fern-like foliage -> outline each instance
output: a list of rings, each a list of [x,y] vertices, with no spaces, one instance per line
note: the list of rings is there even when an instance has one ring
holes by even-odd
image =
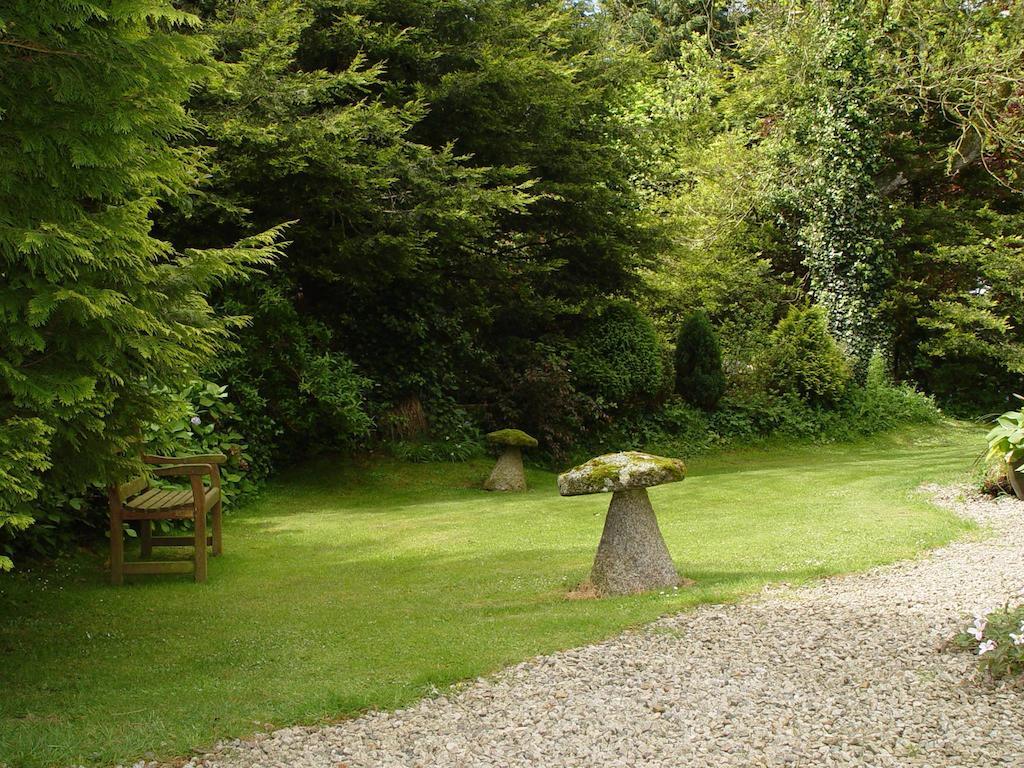
[[[259,269],[275,258],[281,245],[278,228],[227,248],[179,253],[152,234],[150,217],[163,199],[185,200],[201,166],[201,155],[172,146],[173,140],[197,129],[182,106],[196,83],[210,74],[206,41],[194,32],[198,20],[162,0],[97,0],[89,3],[13,0],[0,14],[0,312],[0,540],[26,525],[41,484],[71,492],[88,484],[121,479],[136,459],[138,431],[166,406],[156,385],[177,386],[191,379],[193,371],[224,348],[231,330],[244,319],[218,316],[205,297],[210,288]]]

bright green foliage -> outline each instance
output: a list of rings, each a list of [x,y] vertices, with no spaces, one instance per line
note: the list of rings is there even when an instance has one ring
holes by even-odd
[[[793,307],[781,321],[771,335],[767,349],[761,363],[763,375],[769,390],[781,394],[793,394],[809,402],[821,405],[836,404],[846,393],[851,381],[852,372],[849,361],[836,341],[830,334],[824,310],[816,305],[805,308]]]
[[[753,2],[711,25],[714,35],[693,34],[707,15],[683,2],[615,3],[633,9],[625,25],[646,14],[659,20],[654,37],[638,35],[656,48],[670,30],[680,55],[637,88],[630,116],[642,148],[639,181],[647,202],[663,221],[668,244],[656,269],[647,274],[653,315],[667,328],[692,309],[705,309],[719,325],[727,360],[738,368],[756,357],[772,323],[796,295],[810,293],[830,310],[830,325],[854,356],[860,373],[873,348],[884,348],[899,378],[913,380],[944,399],[976,407],[1021,384],[1021,293],[1024,248],[1020,248],[1022,132],[1019,94],[1024,91],[1024,6],[993,3],[969,5],[930,0],[900,2]],[[736,42],[719,46],[717,33]]]
[[[979,431],[945,424],[844,446],[786,445],[688,460],[688,478],[651,491],[667,546],[697,584],[689,588],[612,601],[564,599],[589,571],[609,500],[606,496],[558,497],[554,474],[527,467],[530,491],[498,499],[475,490],[494,460],[453,464],[406,464],[389,460],[352,463],[326,457],[274,479],[258,500],[225,518],[225,556],[211,560],[209,585],[199,589],[187,576],[152,578],[120,590],[105,584],[101,554],[61,561],[59,574],[47,569],[0,580],[0,646],[10,663],[0,664],[0,762],[23,768],[130,765],[151,751],[167,762],[219,740],[297,723],[316,724],[371,710],[401,707],[452,683],[488,674],[536,655],[592,643],[666,614],[755,594],[771,583],[795,584],[914,556],[961,534],[970,524],[913,492],[924,482],[952,482],[975,455]]]
[[[1024,87],[1024,8],[1019,4],[980,3],[969,7],[935,0],[918,0],[902,6],[877,8],[879,31],[876,37],[878,82],[891,125],[886,149],[891,164],[882,181],[900,224],[894,241],[897,279],[886,298],[885,319],[895,331],[894,361],[898,375],[913,379],[961,410],[989,410],[1020,385],[1024,364],[1024,326],[1017,320],[1024,315],[1024,250],[1020,237],[1024,220],[1024,196],[1020,195],[1024,139],[1019,97]]]
[[[22,418],[14,417],[2,422],[0,430],[0,572],[10,569],[12,565],[10,546],[7,542],[17,533],[29,527],[34,518],[28,513],[29,505],[38,495],[42,486],[42,473],[50,467],[48,455],[49,440],[54,429],[38,418]]]
[[[1024,369],[1024,326],[1018,321],[1024,314],[1024,243],[1019,234],[1024,223],[1020,200],[1014,200],[979,168],[961,170],[960,176],[972,178],[974,193],[959,201],[906,205],[900,212],[903,223],[898,234],[899,278],[888,294],[884,314],[897,331],[895,355],[896,370],[962,408],[991,408],[1002,402],[1005,392],[1021,386]],[[917,183],[937,190],[945,180],[922,174]],[[999,203],[991,206],[981,195],[994,195]]]
[[[151,235],[149,215],[163,198],[184,196],[196,170],[195,155],[172,148],[167,142],[196,128],[181,106],[195,81],[204,76],[204,39],[189,33],[197,21],[164,2],[124,0],[92,3],[41,3],[25,0],[5,4],[0,20],[0,145],[0,289],[0,424],[4,424],[4,469],[0,477],[0,509],[7,530],[22,523],[39,488],[40,471],[52,497],[125,476],[137,460],[139,425],[156,420],[167,406],[158,387],[184,384],[197,368],[218,354],[237,319],[219,317],[204,298],[207,290],[268,263],[275,252],[276,231],[247,239],[236,248],[176,251]]]
[[[1024,412],[1017,410],[1007,412],[997,417],[995,427],[988,433],[987,438],[989,447],[987,457],[990,461],[997,460],[1013,466],[1020,463],[1024,469]],[[1018,395],[1017,398],[1024,401],[1024,397]]]
[[[675,391],[689,402],[706,410],[713,410],[725,391],[726,381],[722,366],[722,357],[717,335],[707,316],[700,311],[688,316],[681,326],[676,340],[675,355]]]
[[[579,388],[611,405],[627,405],[652,399],[658,394],[662,384],[661,342],[651,321],[635,305],[625,302],[617,302],[610,305],[591,321],[578,339],[573,361],[575,377]]]

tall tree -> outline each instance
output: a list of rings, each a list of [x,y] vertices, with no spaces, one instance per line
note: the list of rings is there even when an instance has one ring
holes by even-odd
[[[254,270],[275,255],[273,231],[231,248],[178,252],[151,234],[150,216],[163,198],[185,198],[199,166],[197,156],[172,146],[170,142],[196,127],[182,107],[193,85],[204,76],[205,43],[190,32],[198,21],[165,2],[126,0],[79,3],[15,0],[0,10],[0,275],[0,525],[0,529],[25,526],[43,482],[52,498],[78,491],[87,483],[119,479],[137,459],[139,425],[153,420],[166,404],[156,390],[161,385],[178,386],[222,348],[235,319],[218,316],[204,298],[210,287]]]
[[[845,345],[859,373],[865,375],[869,359],[877,348],[888,352],[892,342],[879,317],[880,306],[891,278],[892,253],[887,242],[892,230],[888,210],[875,181],[885,165],[881,152],[882,119],[877,110],[878,103],[866,34],[860,22],[864,6],[844,0],[829,0],[811,7],[819,11],[815,16],[814,93],[807,136],[808,169],[801,175],[805,183],[800,197],[804,221],[800,234],[813,297],[827,310],[831,332]]]
[[[370,394],[379,410],[413,393],[432,401],[453,397],[478,402],[510,387],[508,372],[546,357],[553,344],[540,345],[542,337],[565,335],[584,306],[635,286],[634,268],[653,250],[645,216],[630,182],[630,165],[616,141],[628,138],[616,115],[620,87],[632,80],[633,49],[618,44],[604,18],[559,0],[368,2],[364,0],[280,0],[270,2],[206,2],[202,5],[225,75],[224,85],[201,93],[192,103],[205,125],[214,169],[208,196],[189,218],[167,224],[175,239],[187,240],[217,224],[223,232],[297,219],[289,234],[294,243],[273,280],[303,318],[330,330],[330,353],[347,357],[375,383]]]

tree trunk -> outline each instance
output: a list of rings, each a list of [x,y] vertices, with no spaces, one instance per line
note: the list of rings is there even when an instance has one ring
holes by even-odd
[[[490,491],[526,491],[527,487],[520,447],[507,446],[499,457],[493,470],[483,487]]]
[[[591,573],[591,581],[597,592],[603,595],[627,595],[665,587],[678,586],[680,579],[659,528],[646,488],[615,491],[610,503],[602,536]]]

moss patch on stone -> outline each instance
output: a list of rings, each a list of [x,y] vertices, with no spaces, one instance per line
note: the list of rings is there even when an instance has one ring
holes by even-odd
[[[558,479],[560,495],[568,496],[620,491],[635,488],[643,488],[682,480],[685,476],[685,466],[682,460],[633,451],[599,456],[560,475]]]
[[[538,446],[538,442],[535,438],[520,430],[516,429],[503,429],[486,434],[486,439],[492,444],[525,448],[533,448]]]

